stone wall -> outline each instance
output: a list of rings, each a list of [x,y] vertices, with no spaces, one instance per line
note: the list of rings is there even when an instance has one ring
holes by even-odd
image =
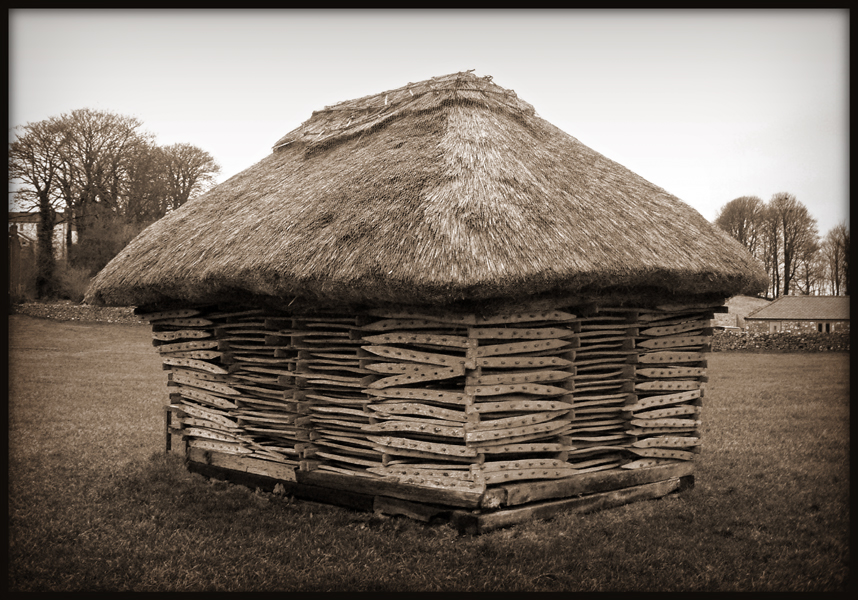
[[[715,331],[712,342],[712,351],[739,352],[803,352],[850,351],[850,337],[849,332],[832,333],[802,332],[784,332],[768,333]]]
[[[828,320],[814,321],[796,320],[798,321],[780,320],[776,321],[770,320],[759,320],[747,319],[744,324],[749,332],[760,333],[768,333],[770,329],[770,324],[774,322],[778,324],[781,331],[787,332],[806,333],[818,333],[818,323],[829,324],[831,332],[849,332],[850,328],[850,321],[832,321]]]

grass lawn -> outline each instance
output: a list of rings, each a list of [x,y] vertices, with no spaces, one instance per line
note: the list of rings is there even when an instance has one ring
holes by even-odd
[[[163,409],[167,383],[146,326],[70,323],[13,315],[9,316],[9,590],[16,591],[840,591],[849,590],[849,355],[845,353],[791,354],[710,353],[710,380],[703,408],[703,452],[698,458],[696,487],[683,493],[587,515],[567,514],[473,537],[459,535],[450,527],[386,517],[265,494],[188,474],[177,457],[163,454]]]

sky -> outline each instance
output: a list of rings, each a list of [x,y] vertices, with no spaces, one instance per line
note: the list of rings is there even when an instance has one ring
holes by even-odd
[[[471,69],[533,105],[537,114],[588,146],[687,202],[711,222],[726,202],[750,194],[767,201],[779,191],[794,194],[817,220],[820,235],[849,217],[849,12],[845,10],[469,10],[327,10],[10,9],[9,14],[9,137],[14,140],[15,127],[86,107],[138,118],[160,145],[187,142],[208,151],[222,167],[221,182],[263,159],[276,141],[323,107],[442,75]]]

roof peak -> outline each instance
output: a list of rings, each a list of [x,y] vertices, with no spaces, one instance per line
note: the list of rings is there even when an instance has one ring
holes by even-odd
[[[492,82],[493,76],[476,76],[469,70],[435,77],[415,83],[411,82],[401,87],[354,99],[342,101],[313,112],[310,118],[301,125],[278,140],[273,147],[274,151],[295,142],[302,142],[315,146],[339,137],[349,137],[354,134],[363,132],[412,111],[428,110],[444,104],[459,102],[482,103],[488,108],[504,109],[532,116],[536,114],[533,106],[520,99],[513,90],[503,88]]]

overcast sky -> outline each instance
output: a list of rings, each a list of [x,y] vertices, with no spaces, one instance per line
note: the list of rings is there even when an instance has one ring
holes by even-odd
[[[848,217],[848,10],[677,11],[445,11],[141,10],[9,10],[9,72],[10,128],[87,107],[139,118],[161,145],[187,141],[207,151],[223,166],[220,182],[261,160],[277,140],[325,106],[469,68],[532,104],[539,115],[587,145],[689,203],[711,221],[726,202],[743,195],[755,195],[767,201],[777,192],[793,193],[818,221],[821,234]]]

